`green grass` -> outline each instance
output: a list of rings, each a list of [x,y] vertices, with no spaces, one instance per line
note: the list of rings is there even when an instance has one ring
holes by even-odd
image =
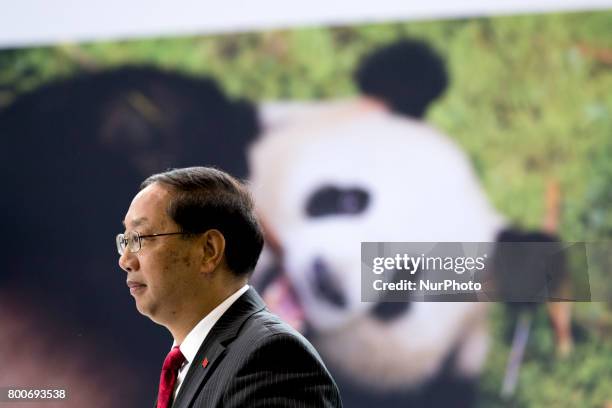
[[[150,64],[199,76],[211,76],[217,79],[228,93],[257,100],[342,98],[356,94],[350,75],[362,53],[403,36],[419,37],[434,45],[447,60],[452,82],[446,94],[431,109],[427,119],[456,140],[468,153],[494,205],[517,225],[538,228],[544,216],[544,191],[549,179],[558,180],[562,191],[561,235],[567,241],[610,240],[612,231],[612,12],[588,12],[422,22],[413,22],[327,28],[313,27],[282,31],[204,37],[156,38],[136,41],[65,44],[55,47],[0,51],[0,107],[8,104],[17,96],[44,83],[83,70],[98,70],[126,64]],[[603,304],[577,304],[575,323],[579,335],[574,353],[566,360],[556,359],[550,326],[544,311],[538,312],[515,398],[503,402],[498,395],[509,347],[504,334],[511,323],[500,305],[492,316],[494,341],[482,384],[482,407],[601,407],[612,398],[612,343],[609,339],[612,311]]]
[[[479,407],[604,407],[606,402],[612,402],[612,344],[609,339],[612,328],[610,308],[601,303],[576,304],[574,311],[577,321],[574,329],[576,345],[570,357],[563,358],[556,356],[555,343],[546,312],[543,307],[537,311],[527,345],[524,361],[521,368],[517,390],[512,398],[504,400],[499,395],[509,351],[510,334],[514,327],[503,307],[497,304],[491,317],[494,337],[492,348],[481,382],[481,396]]]

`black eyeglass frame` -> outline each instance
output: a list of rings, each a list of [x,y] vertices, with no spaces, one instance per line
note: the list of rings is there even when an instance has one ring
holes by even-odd
[[[142,239],[150,238],[154,237],[174,235],[187,235],[193,233],[185,232],[176,232],[162,233],[142,235],[137,231],[130,231],[130,233],[135,234],[138,245],[137,249],[132,250],[127,243],[124,248],[122,244],[127,239],[125,238],[126,234],[122,233],[116,235],[116,243],[118,252],[121,256],[125,253],[125,249],[127,249],[132,253],[136,253],[142,249]]]

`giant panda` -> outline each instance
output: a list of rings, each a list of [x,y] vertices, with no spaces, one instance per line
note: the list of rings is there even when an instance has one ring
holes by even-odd
[[[473,406],[478,378],[488,351],[487,303],[384,302],[372,303],[361,302],[360,241],[453,242],[457,241],[494,242],[510,225],[489,201],[465,152],[450,138],[423,119],[428,107],[446,88],[447,76],[443,60],[424,42],[405,40],[374,51],[362,61],[355,76],[362,96],[348,100],[321,102],[280,102],[263,105],[260,112],[265,131],[251,147],[249,155],[249,180],[268,239],[268,251],[252,279],[272,308],[308,335],[337,380],[346,407]]]

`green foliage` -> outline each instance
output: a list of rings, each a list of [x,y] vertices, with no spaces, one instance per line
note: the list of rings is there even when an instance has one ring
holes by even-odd
[[[612,378],[612,345],[599,330],[587,330],[586,326],[579,325],[574,329],[576,342],[574,352],[566,358],[556,356],[553,336],[545,309],[541,307],[536,312],[521,369],[517,391],[510,399],[502,399],[499,395],[505,368],[508,357],[514,320],[509,318],[504,306],[496,305],[492,321],[494,342],[485,371],[482,376],[480,407],[575,407],[604,407],[612,398],[610,391],[610,382]],[[604,304],[595,303],[578,305],[575,311],[581,321],[585,323],[605,320],[604,315],[609,315],[610,311],[602,310]],[[586,317],[594,314],[598,316]]]
[[[431,109],[427,118],[466,149],[494,205],[515,224],[537,228],[541,226],[545,210],[544,190],[551,179],[560,182],[562,197],[561,233],[567,241],[604,240],[612,238],[612,48],[612,11],[481,18],[426,22],[412,22],[326,28],[315,27],[257,33],[60,45],[55,47],[0,51],[0,107],[5,106],[20,94],[45,83],[84,70],[100,70],[126,64],[149,64],[198,76],[214,76],[230,95],[258,100],[346,98],[357,94],[351,75],[361,55],[375,47],[403,37],[422,38],[436,48],[447,60],[451,84],[446,94]],[[510,402],[499,399],[499,390],[509,351],[507,333],[514,323],[498,305],[492,317],[494,342],[482,381],[482,407],[601,407],[612,398],[612,345],[598,325],[612,327],[609,308],[595,303],[576,306],[578,335],[575,351],[567,360],[555,357],[554,341],[545,310],[537,311],[517,393]]]

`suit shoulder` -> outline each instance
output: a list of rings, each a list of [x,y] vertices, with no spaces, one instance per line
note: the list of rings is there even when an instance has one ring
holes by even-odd
[[[337,386],[319,355],[311,344],[299,333],[267,310],[264,309],[249,316],[239,331],[237,337],[227,349],[233,366],[233,374],[224,397],[224,406],[233,407],[249,406],[254,407],[284,406],[325,407],[342,407]]]
[[[274,314],[270,313],[267,309],[263,309],[250,316],[246,321],[240,331],[240,335],[247,333],[263,338],[273,336],[284,335],[306,340],[301,334]]]
[[[280,348],[293,348],[298,347],[304,349],[315,356],[319,361],[321,358],[317,352],[307,339],[302,336],[299,332],[283,321],[277,316],[271,313],[265,308],[249,317],[241,329],[238,336],[241,342],[247,342],[254,348],[262,347],[271,343],[282,347]]]

